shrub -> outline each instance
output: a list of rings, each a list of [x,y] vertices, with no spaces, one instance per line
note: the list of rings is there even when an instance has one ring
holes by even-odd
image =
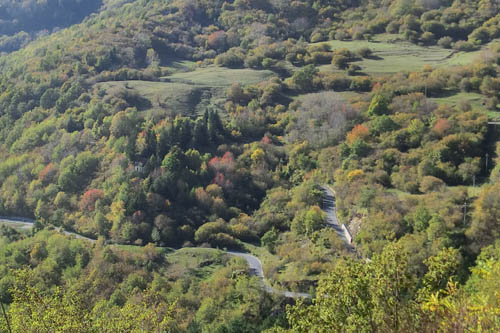
[[[421,39],[424,44],[430,45],[435,44],[435,36],[433,33],[429,32],[425,32],[421,35]]]
[[[445,185],[444,181],[436,177],[430,176],[425,176],[420,183],[419,191],[423,193],[433,192],[434,191],[438,191],[444,187]]]
[[[314,76],[318,73],[318,69],[312,64],[307,66],[295,72],[292,77],[292,81],[298,90],[303,91],[311,91],[313,87],[313,80]]]
[[[472,86],[471,82],[469,78],[464,78],[460,81],[459,86],[460,90],[464,92],[470,92],[472,90]]]
[[[372,56],[373,55],[373,51],[368,47],[364,47],[360,49],[357,52],[359,55],[360,56],[364,58],[368,58]]]
[[[351,151],[352,155],[359,157],[363,157],[367,155],[370,148],[369,145],[363,140],[358,138],[352,143],[351,147]]]
[[[444,118],[441,118],[437,120],[432,130],[435,134],[441,137],[442,137],[447,134],[447,132],[451,127],[451,126],[448,120]]]
[[[356,75],[361,69],[362,68],[358,65],[356,64],[350,64],[347,70],[348,75]]]
[[[468,37],[469,41],[475,45],[481,45],[487,43],[490,39],[490,35],[487,29],[483,27],[482,27],[473,31]]]
[[[474,50],[475,49],[474,45],[470,42],[463,41],[459,41],[454,44],[454,49],[458,51],[469,52]]]
[[[229,52],[229,51],[216,57],[215,62],[218,66],[230,68],[239,68],[243,67],[244,61],[243,57],[241,57],[241,55],[234,52]]]
[[[311,35],[311,42],[314,43],[324,41],[325,39],[324,35],[320,32],[316,32]]]
[[[419,189],[418,173],[415,167],[412,168],[408,166],[401,166],[398,172],[393,172],[391,176],[391,182],[395,188],[404,191],[412,193],[417,193]]]
[[[383,133],[395,130],[399,127],[398,126],[390,117],[386,115],[376,117],[370,124],[370,129],[375,135],[379,135]]]
[[[369,107],[367,111],[367,114],[371,116],[379,116],[388,113],[388,107],[389,103],[388,99],[384,96],[380,94],[375,94],[372,99]]]
[[[434,21],[427,21],[422,24],[421,28],[424,32],[432,33],[434,37],[435,36],[439,37],[443,35],[445,32],[445,27],[440,22]]]
[[[386,30],[387,33],[394,34],[399,32],[400,24],[398,21],[391,21],[387,26],[385,30]]]
[[[353,34],[353,39],[356,40],[362,40],[364,39],[364,35],[363,31],[358,31]]]
[[[364,174],[363,170],[358,169],[356,170],[350,171],[347,175],[347,177],[348,181],[352,182],[354,180],[361,178]]]
[[[447,36],[443,37],[438,40],[438,45],[444,48],[450,49],[452,46],[453,39],[451,37]]]
[[[327,52],[323,51],[324,52],[312,52],[310,55],[311,59],[314,64],[326,64],[331,63],[333,55],[331,52]]]
[[[372,82],[370,78],[371,77],[363,76],[358,76],[353,78],[351,82],[350,89],[355,91],[366,92],[370,91],[372,87]]]
[[[343,91],[348,90],[351,84],[351,79],[343,75],[333,74],[328,74],[320,73],[322,74],[321,79],[322,84],[325,89],[330,90],[339,91]]]
[[[332,59],[332,64],[336,66],[339,69],[346,69],[349,65],[349,61],[350,63],[351,59],[344,55],[340,54],[336,54]]]
[[[340,30],[334,33],[336,34],[334,35],[336,40],[340,40],[341,41],[346,39],[350,36],[344,31]]]

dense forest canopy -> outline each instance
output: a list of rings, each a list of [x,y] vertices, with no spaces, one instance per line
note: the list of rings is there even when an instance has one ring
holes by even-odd
[[[17,1],[15,0],[2,0],[0,3],[0,52],[9,52],[14,51],[26,44],[37,36],[49,33],[56,29],[61,29],[80,22],[87,16],[92,13],[98,11],[103,2],[102,0],[42,0],[44,1],[30,0]]]
[[[7,35],[11,35],[20,31],[31,32],[35,32],[46,29],[50,30],[57,27],[60,28],[68,26],[72,24],[77,23],[91,13],[97,11],[102,3],[102,1],[96,0],[65,0],[67,1],[53,0],[38,1],[32,0],[22,1],[2,0],[0,3],[0,34]]]
[[[70,331],[93,332],[139,331],[208,332],[415,332],[498,331],[499,291],[500,146],[498,129],[500,88],[500,7],[494,0],[375,0],[353,1],[331,0],[199,0],[181,1],[147,0],[80,1],[0,2],[2,51],[20,50],[0,56],[0,216],[34,218],[33,229],[0,226],[0,300],[6,311],[0,315],[0,331]],[[334,188],[336,216],[354,238],[351,245],[326,223],[324,185]],[[262,261],[267,290],[243,260],[228,255],[227,250],[250,252]],[[283,290],[310,294],[311,298],[300,300],[284,297]],[[61,229],[92,238],[95,242],[60,234]],[[49,30],[31,42],[34,32]]]

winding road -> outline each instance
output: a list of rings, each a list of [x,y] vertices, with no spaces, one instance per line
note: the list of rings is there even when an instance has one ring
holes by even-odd
[[[256,257],[247,253],[231,251],[225,252],[230,255],[242,258],[248,262],[251,274],[260,278],[263,288],[266,292],[283,296],[289,298],[310,298],[312,295],[305,293],[294,292],[288,291],[283,291],[272,288],[266,281],[262,267],[262,262]],[[0,216],[0,224],[7,224],[20,226],[23,229],[31,229],[34,225],[34,220],[20,217],[4,217]],[[96,240],[76,233],[60,229],[59,231],[67,235],[73,236],[76,238],[86,240],[93,243]]]
[[[265,278],[261,260],[255,256],[247,253],[231,251],[227,251],[226,253],[233,256],[243,258],[248,263],[251,274],[252,274],[260,278],[263,288],[266,292],[290,298],[309,298],[312,296],[307,293],[303,293],[277,290],[267,283]],[[339,237],[348,245],[350,249],[353,249],[349,238],[350,238],[347,229],[343,228],[338,219],[336,214],[335,197],[333,190],[327,185],[321,185],[321,188],[324,193],[323,200],[323,210],[326,215],[326,224],[333,228]],[[24,229],[28,229],[32,228],[34,224],[34,220],[20,217],[4,217],[0,216],[0,223],[15,225],[17,225]],[[62,228],[58,230],[67,235],[73,236],[76,238],[86,240],[90,242],[95,242],[96,240],[76,233],[64,230]]]
[[[31,229],[34,225],[34,220],[32,219],[20,217],[8,217],[0,216],[0,224],[6,224],[17,225],[21,227],[23,229]],[[96,240],[76,233],[64,230],[61,228],[56,228],[58,231],[66,235],[70,235],[76,237],[74,238],[86,240],[92,243],[96,241]]]
[[[326,185],[321,185],[321,188],[324,194],[323,197],[323,203],[322,208],[326,215],[326,224],[332,228],[336,232],[340,239],[344,241],[348,246],[350,250],[354,249],[352,245],[352,238],[348,231],[346,227],[341,224],[338,219],[336,212],[336,208],[335,195],[333,191],[330,186]]]
[[[277,290],[273,288],[267,283],[265,279],[261,261],[256,257],[252,255],[245,253],[239,252],[227,251],[228,254],[242,258],[246,260],[250,268],[251,273],[259,277],[262,283],[263,287],[267,292],[284,296],[290,298],[309,298],[312,296],[307,293],[303,293],[287,291],[283,291]]]

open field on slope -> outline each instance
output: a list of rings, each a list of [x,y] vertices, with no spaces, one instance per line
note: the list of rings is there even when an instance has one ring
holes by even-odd
[[[196,275],[199,278],[206,278],[223,265],[225,259],[222,258],[227,255],[222,251],[209,248],[185,248],[172,252],[167,255],[167,260],[169,268],[168,271],[169,278],[180,278],[186,275],[187,273]]]
[[[467,102],[471,105],[472,109],[477,110],[483,112],[487,115],[490,120],[495,120],[500,119],[500,111],[493,111],[487,108],[484,104],[486,101],[486,97],[480,94],[472,92],[449,91],[448,94],[443,95],[438,97],[430,97],[429,100],[439,105],[445,104],[453,107],[458,105],[463,102]],[[350,91],[346,91],[344,92],[338,92],[342,98],[346,101],[355,101],[359,100],[363,96],[370,96],[370,93],[362,93]]]
[[[230,259],[224,251],[211,248],[190,248],[182,248],[177,250],[172,248],[165,248],[157,249],[166,254],[166,267],[168,267],[167,273],[169,278],[176,279],[189,275],[198,277],[203,279],[211,275],[214,271],[222,266],[226,260]],[[117,244],[111,246],[130,253],[139,254],[144,253],[144,247],[131,245],[115,245]]]
[[[362,68],[360,72],[371,75],[380,75],[400,72],[401,71],[417,71],[422,70],[424,66],[428,65],[435,68],[458,65],[466,65],[472,63],[477,59],[483,55],[483,51],[489,47],[492,43],[499,42],[497,40],[485,45],[482,49],[471,52],[457,52],[453,50],[441,48],[437,46],[421,46],[410,43],[406,41],[396,40],[398,35],[378,35],[375,41],[334,41],[322,42],[329,44],[333,50],[341,48],[346,48],[354,52],[366,47],[370,48],[374,52],[374,56],[370,59],[364,59],[354,62]],[[499,113],[494,111],[488,110],[484,104],[485,97],[477,93],[468,93],[457,91],[450,91],[442,96],[430,98],[430,100],[440,104],[445,104],[454,106],[463,101],[469,102],[474,109],[479,110],[486,113],[490,119],[499,119]],[[347,100],[361,96],[359,92],[341,92],[343,98]],[[324,65],[319,68],[323,71],[334,71],[345,72],[338,70],[332,65]]]
[[[464,65],[470,63],[481,54],[481,50],[470,52],[460,52],[435,46],[421,46],[410,43],[406,41],[391,39],[392,35],[383,35],[372,41],[335,41],[322,42],[330,45],[332,49],[346,48],[354,52],[362,48],[367,47],[371,49],[374,53],[372,59],[363,59],[354,63],[358,64],[362,68],[362,72],[375,75],[379,74],[394,73],[402,71],[414,71],[421,70],[424,66],[429,65],[433,67],[437,67],[457,65]],[[336,70],[332,65],[325,65],[320,68],[325,71],[332,70]]]
[[[472,109],[477,110],[483,112],[487,114],[489,119],[500,119],[500,112],[490,110],[483,104],[486,100],[485,96],[472,92],[459,92],[450,91],[449,94],[437,97],[430,97],[429,100],[439,105],[445,104],[453,107],[458,105],[463,102],[467,102],[471,105]],[[338,92],[345,101],[358,100],[362,96],[368,93],[361,93],[349,91],[344,92]]]
[[[458,92],[447,96],[432,98],[429,99],[439,104],[445,104],[453,106],[457,105],[462,102],[469,102],[473,109],[479,110],[487,113],[487,108],[483,104],[485,100],[485,97],[477,93]]]
[[[137,105],[140,111],[153,114],[173,114],[193,115],[203,112],[207,106],[212,105],[222,108],[225,101],[225,90],[234,82],[244,85],[253,84],[263,81],[273,75],[271,71],[260,71],[249,69],[231,69],[212,66],[205,68],[201,68],[187,72],[178,72],[162,78],[161,82],[143,81],[113,81],[98,83],[96,87],[103,89],[109,94],[117,94],[120,90],[139,95],[142,101]]]
[[[213,66],[205,68],[201,68],[194,71],[186,72],[178,72],[165,78],[168,79],[172,82],[181,82],[191,84],[218,87],[226,87],[235,82],[241,83],[243,85],[254,84],[265,80],[274,74],[270,71],[264,70],[242,69],[232,69]]]
[[[461,92],[456,93],[446,96],[438,97],[429,99],[439,104],[445,104],[455,106],[463,102],[467,102],[471,105],[474,110],[478,110],[483,112],[487,114],[489,120],[496,120],[500,119],[500,112],[489,109],[484,104],[486,101],[486,97],[477,93],[469,92],[471,93]]]

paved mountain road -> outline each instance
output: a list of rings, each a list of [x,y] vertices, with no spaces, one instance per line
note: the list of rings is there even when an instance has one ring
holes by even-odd
[[[0,217],[0,224],[4,224],[17,225],[21,227],[23,229],[31,229],[34,225],[34,220],[26,218],[16,217]],[[55,229],[64,234],[73,236],[78,239],[82,239],[86,240],[90,242],[95,242],[96,240],[76,233],[64,230],[61,228],[57,228]]]
[[[250,254],[241,252],[231,251],[227,251],[227,254],[242,258],[247,261],[252,274],[260,278],[263,287],[265,291],[290,298],[310,298],[311,294],[286,291],[282,291],[272,288],[266,281],[260,259]],[[335,230],[338,236],[352,249],[352,246],[346,236],[346,233],[339,222],[336,213],[335,196],[330,187],[326,185],[322,185],[321,188],[324,193],[323,200],[323,210],[326,215],[326,223]],[[20,225],[24,229],[29,229],[34,226],[34,221],[30,219],[18,217],[0,217],[0,223],[4,223]],[[95,240],[76,233],[60,229],[64,234],[73,236],[79,239],[83,239],[91,242],[95,242]]]
[[[263,270],[261,261],[256,257],[252,255],[245,253],[231,251],[227,251],[228,254],[235,256],[240,257],[246,260],[253,274],[260,277],[263,287],[267,292],[282,295],[286,297],[293,298],[310,298],[311,296],[310,294],[287,291],[282,291],[274,289],[270,285],[266,283]]]
[[[343,227],[341,223],[339,222],[336,211],[336,206],[335,195],[332,189],[327,185],[321,185],[321,188],[324,194],[323,197],[323,206],[322,208],[326,215],[326,224],[330,226],[337,234],[341,240],[345,242],[351,250],[354,250],[351,243],[352,239],[345,226]]]
[[[232,251],[225,252],[230,255],[242,258],[247,261],[251,271],[251,274],[255,275],[260,278],[263,287],[266,292],[284,296],[290,298],[310,298],[312,295],[305,293],[300,293],[288,291],[282,291],[274,289],[267,283],[265,279],[261,261],[256,257],[247,253]],[[16,217],[0,217],[0,224],[18,225],[23,229],[31,229],[34,225],[34,221],[31,219]],[[81,235],[76,233],[60,229],[59,231],[67,235],[73,236],[76,238],[86,240],[90,242],[95,242],[96,240]]]

